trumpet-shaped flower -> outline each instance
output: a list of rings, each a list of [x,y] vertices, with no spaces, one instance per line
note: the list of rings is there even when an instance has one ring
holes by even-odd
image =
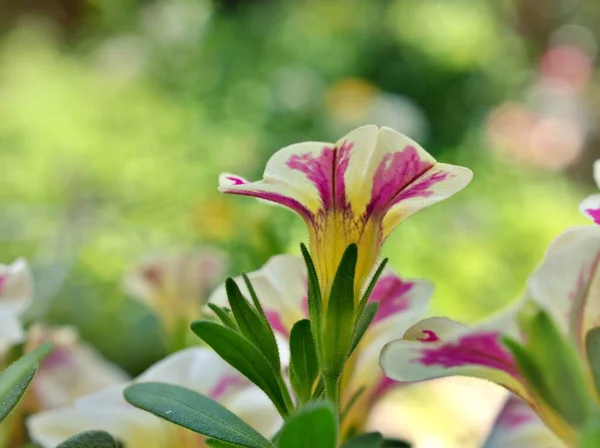
[[[54,345],[51,353],[41,362],[31,385],[33,403],[28,410],[36,410],[49,409],[72,404],[74,400],[80,397],[128,380],[129,376],[117,366],[104,359],[93,347],[81,341],[76,330],[71,327],[46,327],[36,323],[28,329],[25,351],[32,350],[46,342],[50,342]]]
[[[211,288],[215,286],[225,269],[226,261],[223,253],[215,249],[206,248],[192,252],[156,255],[145,259],[126,276],[124,282],[126,291],[152,309],[161,320],[166,331],[170,333],[176,332],[182,325],[186,330],[189,321],[200,317],[200,312]]]
[[[551,361],[559,359],[559,347],[543,348],[544,341],[526,337],[517,321],[517,317],[522,318],[524,310],[533,305],[548,312],[559,330],[577,350],[575,363],[556,362],[554,368],[576,369],[579,364],[585,367],[588,381],[577,381],[578,387],[589,387],[588,392],[583,394],[584,402],[570,407],[570,411],[583,412],[587,406],[586,399],[597,399],[598,395],[594,389],[592,363],[586,350],[586,340],[600,324],[600,307],[598,299],[600,292],[600,277],[597,272],[600,258],[600,228],[592,226],[568,229],[551,244],[542,263],[529,280],[525,300],[498,317],[472,329],[446,318],[432,318],[424,320],[411,327],[401,339],[387,344],[381,353],[380,364],[390,378],[400,381],[413,382],[454,375],[478,377],[496,382],[519,396],[537,413],[547,426],[569,446],[575,445],[578,439],[577,430],[557,405],[561,400],[551,400],[541,394],[539,385],[534,384],[524,376],[522,365],[505,342],[507,336],[515,340],[523,340],[525,344],[536,344],[541,354]],[[568,376],[564,376],[557,384],[551,382],[553,368],[542,366],[540,373],[542,383],[554,386],[546,388],[552,393],[559,394],[567,387],[564,382]],[[568,390],[569,397],[575,397],[575,390]]]
[[[514,395],[511,395],[506,401],[483,448],[532,448],[534,447],[563,448],[564,444],[548,429],[528,404]]]
[[[600,224],[600,194],[594,194],[589,196],[582,201],[580,205],[580,211],[591,219],[597,224]],[[596,183],[600,189],[600,159],[594,162],[593,169],[593,176]]]
[[[369,125],[355,129],[335,143],[309,142],[290,145],[276,152],[267,163],[262,181],[250,182],[236,175],[224,174],[220,176],[220,192],[254,197],[286,206],[300,215],[309,228],[310,250],[315,263],[320,285],[326,300],[343,253],[351,243],[357,243],[359,256],[354,288],[358,293],[375,265],[382,243],[402,220],[419,210],[449,197],[467,185],[472,177],[471,171],[462,167],[439,163],[419,145],[405,136],[390,129]]]
[[[23,341],[24,337],[24,331],[21,323],[19,319],[21,313],[28,307],[31,302],[33,291],[33,285],[30,271],[27,263],[23,260],[19,259],[10,265],[4,265],[0,264],[0,360],[9,347],[14,344]]]
[[[364,389],[344,420],[346,427],[360,430],[365,421],[365,414],[376,399],[380,397],[396,383],[384,377],[378,365],[379,352],[386,343],[398,337],[425,312],[433,289],[432,284],[424,280],[404,280],[387,268],[382,274],[375,286],[369,300],[379,303],[378,311],[350,360],[346,365],[342,379],[342,394],[341,401],[342,409],[347,405],[354,394]],[[301,257],[289,255],[278,255],[273,257],[259,270],[248,275],[268,319],[277,336],[281,339],[287,340],[295,321],[308,318],[307,289],[307,277],[305,264]],[[219,287],[210,297],[209,302],[223,307],[228,303],[225,287]],[[242,279],[235,280],[247,298],[249,293]]]
[[[45,448],[50,448],[78,433],[89,430],[106,430],[127,447],[164,448],[196,448],[206,446],[202,435],[189,431],[132,406],[125,401],[122,395],[128,382],[78,399],[72,406],[41,412],[28,418],[27,425],[31,438]],[[268,398],[258,389],[251,385],[215,353],[207,348],[190,348],[171,355],[150,368],[134,381],[158,381],[186,387],[209,396],[220,402],[252,426],[267,435],[272,435],[280,426],[281,420]]]

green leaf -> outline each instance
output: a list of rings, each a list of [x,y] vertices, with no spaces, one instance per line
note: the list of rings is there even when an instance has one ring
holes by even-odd
[[[238,448],[242,446],[242,445],[235,444],[215,439],[206,439],[205,442],[207,446],[222,448]]]
[[[265,318],[263,318],[254,310],[246,299],[233,279],[229,278],[226,281],[226,290],[230,306],[238,327],[242,335],[243,335],[261,351],[276,371],[280,371],[280,359],[275,337],[273,331]]]
[[[590,367],[593,377],[596,390],[600,395],[600,327],[591,330],[586,334],[585,343],[586,352]]]
[[[292,329],[290,337],[290,381],[300,403],[304,403],[310,400],[312,393],[314,384],[319,372],[319,369],[315,346],[311,331],[310,320],[304,319],[295,323]]]
[[[362,434],[361,435],[354,437],[343,444],[342,448],[380,448],[383,441],[382,435],[378,432],[374,432],[370,433]]]
[[[239,330],[234,320],[230,314],[230,310],[225,307],[220,307],[213,303],[209,303],[208,306],[217,316],[222,323],[227,327],[237,332]]]
[[[8,367],[4,371],[0,373],[0,423],[4,420],[16,405],[22,396],[31,381],[37,370],[39,361],[49,354],[52,349],[52,344],[47,343],[38,347],[34,350],[26,354]]]
[[[70,438],[59,444],[56,448],[118,448],[119,445],[110,434],[104,431],[96,430],[90,430],[78,434]]]
[[[315,267],[309,252],[304,244],[301,244],[301,250],[307,269],[307,282],[308,286],[307,297],[308,306],[311,328],[320,365],[323,365],[322,328],[322,295]]]
[[[201,320],[191,323],[191,329],[228,363],[245,376],[267,394],[283,417],[288,414],[290,401],[287,389],[282,388],[276,373],[268,360],[255,346],[241,335],[230,329],[222,326],[214,322]]]
[[[281,448],[336,448],[338,443],[337,424],[334,408],[329,402],[323,401],[310,403],[287,420],[280,432],[278,436],[277,446]]]
[[[388,262],[388,258],[385,258],[379,265],[373,276],[372,276],[370,280],[367,288],[363,294],[359,302],[356,313],[357,319],[361,318],[363,311],[365,308],[372,293],[372,292],[376,285]]]
[[[381,448],[411,448],[411,444],[407,442],[401,440],[395,439],[387,439],[386,437],[381,445]]]
[[[128,402],[159,417],[183,427],[215,439],[242,447],[265,448],[274,446],[268,440],[234,414],[215,401],[194,391],[176,385],[154,382],[133,384],[124,390],[124,397]]]
[[[321,367],[326,377],[340,377],[351,347],[354,325],[354,282],[358,251],[357,245],[353,243],[348,246],[342,257],[334,279],[327,307],[324,331],[324,340],[326,344],[324,348],[324,361]]]
[[[364,335],[364,334],[373,320],[377,313],[379,305],[376,301],[366,306],[355,327],[352,341],[348,356],[350,356],[357,346]]]

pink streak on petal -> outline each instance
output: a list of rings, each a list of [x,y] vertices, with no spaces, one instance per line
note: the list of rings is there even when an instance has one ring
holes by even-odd
[[[289,338],[289,332],[284,325],[280,314],[276,311],[269,310],[265,310],[265,314],[269,323],[274,331],[279,333],[284,336]]]
[[[254,197],[276,203],[291,209],[301,216],[308,222],[312,222],[314,218],[313,214],[302,204],[297,200],[277,193],[264,191],[247,190],[241,189],[234,188],[225,191],[226,193],[247,196]]]
[[[386,376],[382,376],[379,382],[373,392],[371,398],[372,403],[376,401],[376,400],[384,395],[392,388],[405,384],[405,383],[393,380]]]
[[[434,185],[447,179],[451,174],[447,172],[435,172],[414,184],[407,189],[399,193],[391,202],[388,208],[404,200],[419,197],[430,197],[434,192],[430,188]]]
[[[417,338],[418,341],[427,342],[436,342],[440,340],[440,339],[434,331],[428,330],[424,330],[421,332],[425,334],[425,336],[423,337]]]
[[[286,163],[290,169],[299,171],[305,174],[307,178],[315,185],[321,199],[324,209],[328,210],[334,207],[343,208],[346,204],[345,181],[344,177],[349,163],[351,150],[353,146],[353,142],[345,142],[338,148],[324,147],[321,153],[316,157],[309,153],[292,155]]]
[[[446,343],[434,348],[423,348],[421,358],[415,361],[427,366],[439,365],[447,368],[474,365],[490,368],[503,371],[515,377],[519,376],[517,367],[513,358],[502,346],[499,341],[500,334],[494,332],[470,334],[463,337],[456,342],[452,342]]]
[[[244,383],[244,379],[240,376],[230,375],[224,375],[217,383],[209,392],[209,397],[214,400],[218,400],[226,394],[232,389]]]
[[[249,183],[248,181],[240,177],[234,176],[226,176],[225,178],[230,181],[233,185],[241,185]]]
[[[586,209],[585,211],[593,220],[596,224],[600,224],[600,209]]]
[[[2,294],[4,286],[8,279],[8,277],[6,276],[0,276],[0,295]]]
[[[417,150],[411,146],[407,146],[401,151],[386,154],[381,161],[374,175],[370,202],[367,206],[367,217],[373,214],[383,215],[387,210],[392,202],[398,202],[394,200],[398,194],[411,183],[428,170],[433,167],[433,165],[420,159]]]
[[[41,361],[40,365],[42,369],[51,369],[68,366],[74,363],[74,358],[72,352],[68,348],[64,347],[55,347],[46,358]]]
[[[402,312],[410,308],[410,298],[407,294],[413,289],[414,283],[410,282],[404,282],[396,275],[391,274],[380,278],[376,284],[370,297],[368,302],[378,302],[379,306],[378,311],[372,323],[381,321],[389,317]]]
[[[516,397],[510,397],[504,407],[497,420],[498,424],[515,430],[517,427],[538,419],[534,412],[530,409],[527,403]]]

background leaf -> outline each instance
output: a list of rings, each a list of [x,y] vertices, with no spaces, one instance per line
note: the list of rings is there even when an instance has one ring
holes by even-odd
[[[201,434],[238,446],[253,448],[266,448],[274,446],[268,440],[234,414],[215,401],[201,394],[183,387],[164,383],[150,382],[131,385],[124,392],[125,399],[133,405],[171,422]]]
[[[382,435],[378,432],[374,432],[370,433],[362,434],[353,438],[349,440],[344,444],[342,448],[380,448],[383,441]]]

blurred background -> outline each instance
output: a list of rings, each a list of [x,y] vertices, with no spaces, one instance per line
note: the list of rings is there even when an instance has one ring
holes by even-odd
[[[22,255],[33,264],[36,287],[35,303],[26,316],[29,321],[71,325],[106,357],[134,376],[186,340],[184,335],[173,346],[162,337],[160,321],[130,282],[132,273],[149,262],[204,250],[217,251],[219,279],[202,279],[201,296],[227,275],[257,269],[274,253],[296,251],[306,236],[301,220],[282,208],[262,206],[246,198],[223,197],[216,191],[218,174],[225,170],[258,180],[269,156],[283,145],[306,140],[335,141],[350,129],[368,123],[389,126],[414,138],[439,159],[471,167],[476,178],[464,192],[407,220],[384,246],[393,266],[405,276],[429,278],[437,285],[431,314],[444,314],[470,323],[488,315],[519,296],[526,278],[541,258],[548,242],[568,226],[587,223],[578,213],[578,201],[595,190],[591,164],[600,154],[600,75],[596,64],[600,3],[593,0],[119,0],[5,0],[0,3],[0,261],[7,263]]]

